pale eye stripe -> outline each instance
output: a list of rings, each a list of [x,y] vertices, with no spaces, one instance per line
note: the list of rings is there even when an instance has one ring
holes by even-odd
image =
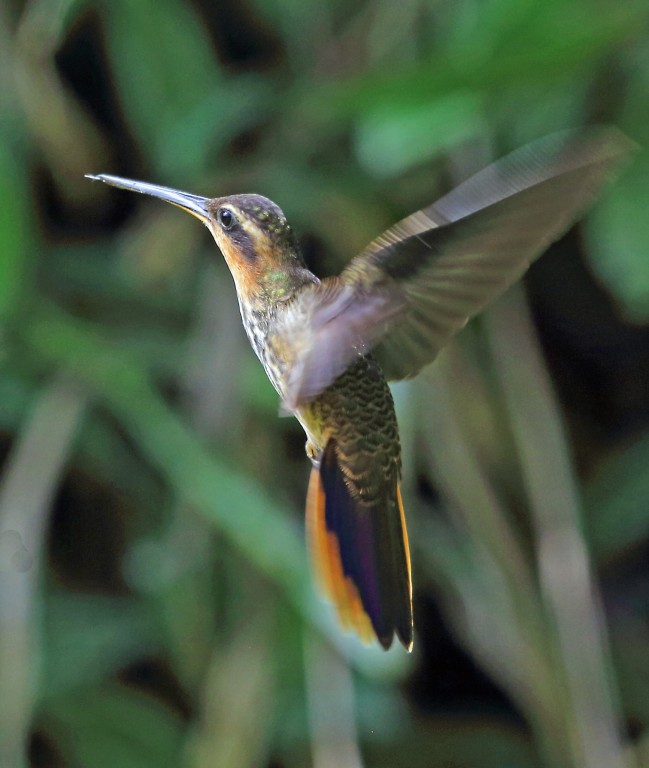
[[[243,215],[240,211],[235,209],[234,212],[237,217],[238,223],[242,230],[252,238],[258,236],[259,231],[259,227],[256,225],[249,219]]]

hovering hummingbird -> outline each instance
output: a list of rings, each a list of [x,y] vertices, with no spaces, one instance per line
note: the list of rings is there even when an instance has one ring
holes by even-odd
[[[387,650],[395,634],[408,651],[413,645],[412,581],[408,538],[400,489],[401,467],[400,442],[393,402],[387,381],[412,377],[433,360],[450,338],[524,273],[531,262],[559,237],[595,198],[609,176],[628,154],[632,144],[614,128],[600,128],[587,133],[552,135],[520,149],[484,169],[433,204],[403,219],[374,240],[336,277],[319,279],[305,266],[297,240],[280,207],[256,193],[207,198],[156,185],[103,174],[88,178],[162,199],[196,216],[210,230],[234,278],[243,323],[251,344],[282,401],[282,408],[296,415],[307,435],[306,452],[313,464],[306,503],[307,532],[317,580],[335,606],[343,627],[354,629],[366,642],[375,636]]]

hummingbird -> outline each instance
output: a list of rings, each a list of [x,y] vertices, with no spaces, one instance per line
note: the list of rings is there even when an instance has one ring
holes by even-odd
[[[444,197],[393,225],[353,258],[338,276],[320,279],[306,267],[296,236],[280,207],[259,194],[236,194],[211,198],[107,174],[87,177],[166,201],[195,216],[209,229],[233,276],[243,324],[252,347],[281,399],[282,410],[296,415],[306,434],[306,453],[312,463],[306,502],[306,530],[316,581],[337,610],[342,627],[355,631],[366,643],[376,638],[386,650],[396,637],[409,652],[413,647],[412,568],[400,485],[402,472],[399,433],[388,380],[413,378],[469,320],[505,291],[552,242],[559,238],[596,197],[606,181],[628,155],[633,144],[615,128],[602,127],[588,131],[553,134],[515,151],[460,184]]]

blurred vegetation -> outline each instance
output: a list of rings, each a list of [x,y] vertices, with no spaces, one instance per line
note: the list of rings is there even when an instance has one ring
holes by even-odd
[[[279,0],[5,0],[0,6],[0,439],[4,460],[0,477],[0,765],[4,768],[257,767],[594,768],[649,765],[649,189],[649,157],[644,151],[588,218],[535,265],[526,279],[531,311],[519,287],[469,327],[432,368],[414,382],[395,386],[405,457],[405,493],[413,546],[417,635],[414,655],[363,647],[340,633],[329,611],[313,593],[305,557],[301,519],[308,471],[301,430],[295,421],[277,418],[277,399],[245,341],[230,276],[203,227],[169,206],[86,182],[85,172],[111,172],[207,194],[256,191],[277,200],[301,235],[307,261],[320,274],[332,273],[384,227],[427,203],[494,157],[550,131],[597,122],[615,123],[642,145],[649,144],[649,7],[644,0],[447,0],[361,1]]]

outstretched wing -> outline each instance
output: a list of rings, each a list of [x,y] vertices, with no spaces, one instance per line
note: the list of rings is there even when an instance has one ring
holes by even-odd
[[[389,379],[400,379],[412,376],[433,360],[452,336],[516,280],[550,243],[559,238],[597,195],[609,175],[617,169],[634,145],[616,129],[602,128],[586,132],[554,135],[530,144],[484,169],[434,204],[410,216],[385,232],[349,263],[339,278],[311,286],[295,298],[295,305],[278,328],[277,341],[290,339],[293,350],[284,400],[290,410],[318,395],[353,361],[354,356],[373,350]]]
[[[340,277],[347,283],[364,287],[368,264],[381,269],[398,284],[404,295],[407,307],[373,349],[388,379],[409,378],[434,359],[451,337],[523,274],[533,260],[565,232],[595,198],[610,175],[629,153],[633,144],[617,130],[603,128],[584,134],[560,134],[547,137],[516,151],[470,178],[431,206],[410,216],[382,235],[350,263]]]

